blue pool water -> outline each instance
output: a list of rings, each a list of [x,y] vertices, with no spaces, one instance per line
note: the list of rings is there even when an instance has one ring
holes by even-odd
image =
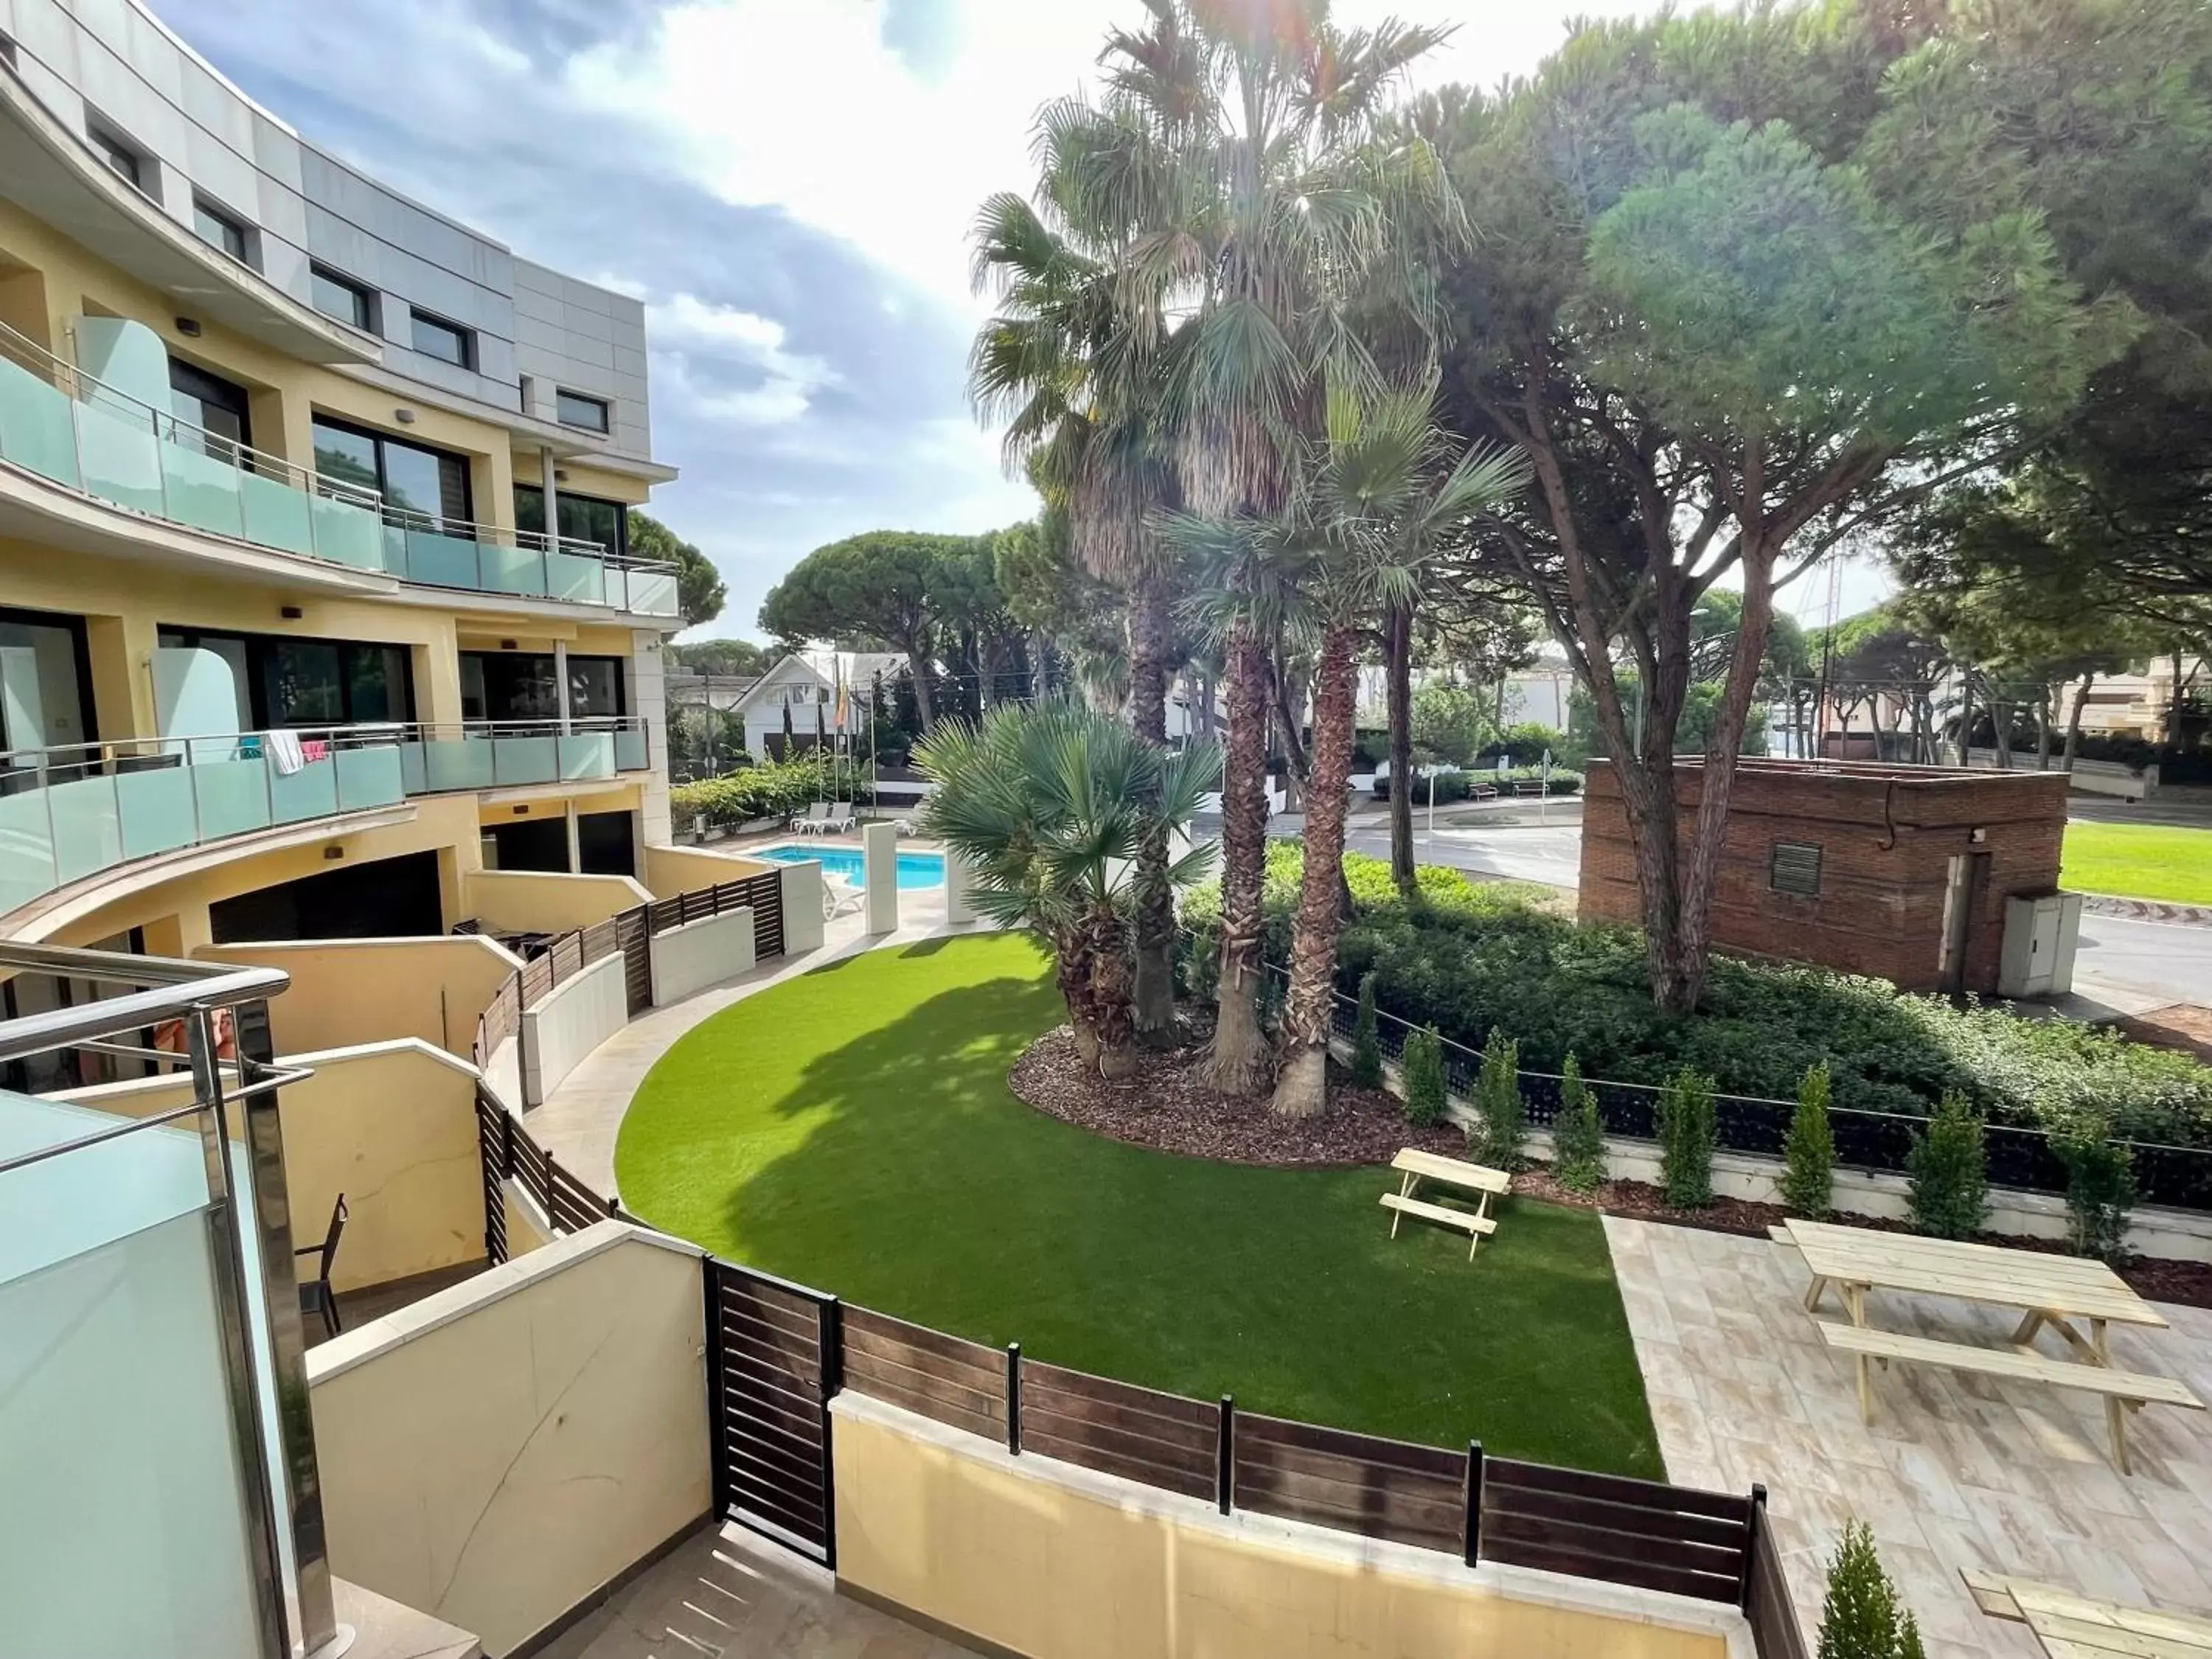
[[[865,887],[863,853],[855,848],[788,844],[763,848],[748,855],[781,863],[819,861],[827,875],[838,877],[857,887]],[[942,885],[945,880],[944,858],[942,854],[900,851],[896,856],[896,885],[902,890]]]

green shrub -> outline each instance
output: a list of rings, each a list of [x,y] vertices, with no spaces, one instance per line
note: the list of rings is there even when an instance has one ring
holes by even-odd
[[[2070,1247],[2076,1253],[2117,1263],[2124,1259],[2126,1234],[2137,1190],[2130,1149],[2113,1141],[2100,1124],[2083,1124],[2063,1135],[2053,1136],[2053,1147],[2069,1171],[2066,1200],[2069,1212]]]
[[[1370,972],[1361,979],[1352,1036],[1352,1054],[1350,1065],[1351,1080],[1362,1087],[1375,1088],[1382,1086],[1384,1073],[1378,1034],[1375,975]]]
[[[1714,1089],[1711,1079],[1686,1067],[1676,1074],[1661,1093],[1657,1108],[1657,1126],[1662,1144],[1662,1182],[1668,1204],[1679,1210],[1708,1206],[1712,1201],[1711,1169],[1716,1135]]]
[[[1682,1020],[1653,1007],[1641,933],[1632,928],[1575,922],[1556,911],[1549,890],[1521,884],[1477,881],[1451,869],[1420,866],[1413,899],[1396,894],[1385,861],[1348,854],[1344,866],[1354,907],[1339,947],[1339,984],[1349,994],[1374,971],[1380,1011],[1476,1048],[1494,1026],[1512,1031],[1529,1069],[1556,1073],[1573,1051],[1588,1077],[1659,1086],[1686,1065],[1708,1074],[1723,1094],[1790,1100],[1811,1065],[1830,1066],[1832,1109],[1882,1111],[1924,1118],[1945,1090],[1957,1090],[1991,1122],[2059,1129],[2080,1117],[2104,1121],[2118,1139],[2212,1146],[2212,1072],[2182,1053],[2159,1050],[2076,1022],[2023,1018],[1999,1008],[1899,992],[1887,982],[1816,969],[1721,956],[1711,961],[1700,1015]],[[1263,945],[1270,962],[1286,961],[1302,862],[1296,842],[1269,844],[1263,902]],[[1218,943],[1218,890],[1201,886],[1184,897],[1186,983],[1195,995],[1210,995]]]
[[[1405,1042],[1401,1061],[1405,1095],[1404,1112],[1408,1122],[1417,1127],[1433,1126],[1445,1119],[1447,1089],[1442,1041],[1434,1030],[1425,1028],[1410,1034]]]
[[[1603,1127],[1595,1097],[1583,1080],[1576,1056],[1570,1053],[1561,1067],[1560,1109],[1553,1127],[1554,1155],[1552,1172],[1563,1186],[1577,1192],[1593,1193],[1607,1176],[1606,1149]]]
[[[1830,1076],[1825,1063],[1808,1067],[1803,1078],[1784,1147],[1784,1167],[1780,1190],[1784,1206],[1796,1213],[1816,1219],[1826,1216],[1832,1208],[1834,1143],[1828,1113]]]
[[[1818,1659],[1924,1659],[1924,1651],[1913,1615],[1903,1607],[1878,1557],[1870,1529],[1862,1521],[1849,1521],[1830,1567],[1817,1649]]]
[[[1474,1105],[1479,1121],[1480,1158],[1490,1166],[1510,1172],[1519,1170],[1525,1163],[1526,1113],[1518,1083],[1518,1045],[1493,1030],[1484,1048]]]
[[[672,815],[677,823],[686,826],[694,817],[703,813],[712,824],[729,826],[763,817],[791,816],[822,796],[826,781],[823,767],[810,755],[799,759],[752,767],[730,775],[677,787],[671,793]]]
[[[1929,1236],[1954,1239],[1968,1239],[1983,1230],[1988,1209],[1984,1122],[1960,1093],[1947,1091],[1923,1133],[1916,1134],[1908,1158],[1911,1212],[1916,1230]]]

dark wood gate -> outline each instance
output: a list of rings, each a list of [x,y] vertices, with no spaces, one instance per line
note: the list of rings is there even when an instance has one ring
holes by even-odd
[[[614,916],[617,947],[623,952],[627,1010],[633,1019],[653,1007],[652,970],[649,944],[651,933],[647,907],[641,905]]]
[[[834,1491],[829,1403],[840,1387],[841,1305],[836,1298],[709,1256],[703,1260],[714,1511],[835,1570]]]

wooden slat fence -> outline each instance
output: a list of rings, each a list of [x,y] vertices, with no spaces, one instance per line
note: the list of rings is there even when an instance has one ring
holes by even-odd
[[[1224,1411],[1221,1406],[1024,1359],[1018,1364],[1018,1444],[1021,1449],[1189,1496],[1212,1500],[1218,1498]]]
[[[1234,1431],[1234,1504],[1238,1507],[1383,1540],[1457,1553],[1463,1548],[1468,1455],[1251,1413],[1237,1413]]]
[[[1500,1459],[1486,1460],[1480,1486],[1480,1559],[1743,1606],[1754,1500],[1745,1495],[1716,1493],[1620,1477]]]
[[[1806,1640],[1794,1609],[1781,1556],[1766,1510],[1765,1487],[1754,1486],[1751,1500],[1752,1524],[1743,1609],[1752,1627],[1754,1646],[1761,1659],[1810,1659]]]
[[[1003,1440],[1007,1430],[1007,1363],[1003,1352],[849,1304],[843,1311],[843,1376],[846,1387],[970,1432]]]
[[[834,1483],[828,1403],[840,1388],[842,1309],[836,1299],[710,1256],[704,1262],[714,1513],[734,1520],[835,1568]]]

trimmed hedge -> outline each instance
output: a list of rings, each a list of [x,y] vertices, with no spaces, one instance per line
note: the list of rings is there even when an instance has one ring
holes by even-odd
[[[1577,923],[1535,907],[1550,890],[1514,883],[1478,883],[1449,868],[1420,867],[1414,902],[1399,898],[1384,861],[1347,853],[1344,866],[1355,906],[1338,951],[1339,984],[1349,993],[1372,970],[1381,1010],[1480,1052],[1495,1029],[1517,1042],[1523,1067],[1556,1073],[1571,1051],[1588,1077],[1662,1086],[1686,1066],[1711,1077],[1722,1094],[1795,1100],[1808,1067],[1827,1062],[1833,1107],[1927,1116],[1947,1091],[1955,1091],[1991,1121],[2062,1129],[2092,1115],[2119,1139],[2212,1147],[2212,1072],[2187,1058],[2065,1020],[2027,1018],[1992,1007],[1900,992],[1885,981],[1816,969],[1715,957],[1702,1012],[1685,1018],[1662,1014],[1651,1005],[1641,934],[1632,928]],[[1294,842],[1271,842],[1265,892],[1265,950],[1270,962],[1286,961],[1303,856]],[[1218,884],[1185,896],[1186,978],[1194,991],[1210,995],[1218,947]]]
[[[764,817],[788,817],[821,798],[824,769],[810,757],[782,763],[769,763],[714,779],[675,787],[671,793],[672,816],[677,825],[687,827],[695,816],[703,812],[716,825],[738,824]]]

